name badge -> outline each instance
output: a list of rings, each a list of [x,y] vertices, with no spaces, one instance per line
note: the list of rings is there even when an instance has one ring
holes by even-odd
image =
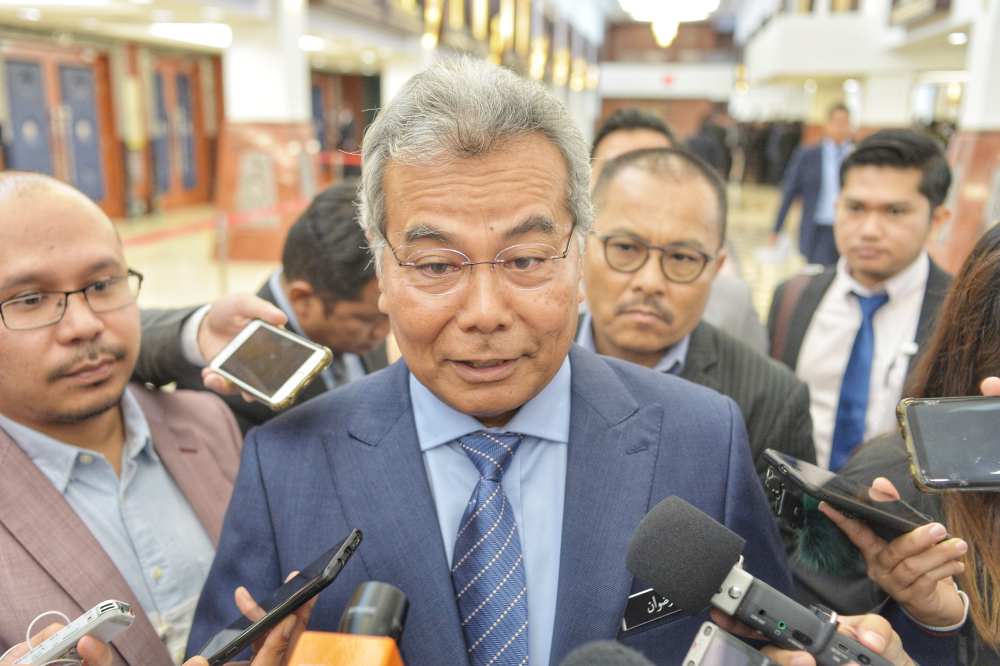
[[[651,588],[629,596],[621,623],[623,632],[629,632],[672,615],[680,613],[681,609],[664,596],[658,594]]]

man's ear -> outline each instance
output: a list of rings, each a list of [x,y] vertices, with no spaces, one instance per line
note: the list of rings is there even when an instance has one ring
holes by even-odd
[[[725,264],[728,257],[727,247],[723,244],[717,252],[715,262],[715,275],[719,274]]]
[[[286,295],[291,306],[296,316],[300,323],[306,322],[312,320],[312,314],[317,304],[315,289],[310,283],[304,280],[293,280],[286,285]]]
[[[942,204],[936,207],[931,214],[930,232],[935,235],[940,234],[943,228],[951,218],[952,214],[951,210]]]

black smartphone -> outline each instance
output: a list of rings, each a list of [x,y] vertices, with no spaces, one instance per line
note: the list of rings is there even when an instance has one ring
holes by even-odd
[[[801,529],[804,525],[803,494],[827,502],[841,512],[865,522],[880,536],[889,540],[935,520],[904,501],[878,501],[871,498],[869,487],[827,470],[772,449],[766,449],[763,455],[769,467],[765,481],[765,489],[775,515],[787,526],[793,529]]]
[[[926,492],[959,491],[1000,491],[1000,397],[973,396],[930,399],[903,399],[897,408],[900,425],[910,456],[911,472],[917,485]]]
[[[340,545],[327,551],[275,591],[268,600],[260,604],[266,615],[254,623],[243,616],[214,636],[198,653],[206,658],[211,666],[221,666],[240,653],[259,637],[263,635],[333,582],[362,541],[361,530],[354,529]]]

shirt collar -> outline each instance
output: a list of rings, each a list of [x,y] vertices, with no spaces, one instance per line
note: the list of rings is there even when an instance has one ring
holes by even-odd
[[[690,343],[690,335],[689,334],[667,349],[659,361],[652,369],[659,372],[667,372],[673,374],[679,374],[683,371]],[[593,332],[593,322],[592,315],[588,312],[584,312],[582,318],[576,341],[578,345],[593,352],[597,353],[595,340]]]
[[[864,296],[870,296],[876,293],[886,293],[889,297],[890,301],[899,300],[917,291],[925,288],[929,273],[929,258],[926,252],[922,252],[909,266],[886,281],[877,292],[863,286],[850,275],[845,258],[841,257],[838,261],[836,271],[837,288],[847,297],[852,291]]]
[[[80,455],[97,455],[90,451],[58,440],[8,418],[0,413],[0,427],[6,432],[59,491],[63,495],[69,483]],[[120,404],[122,411],[126,438],[123,456],[133,460],[144,454],[154,461],[159,462],[159,458],[151,444],[151,437],[148,423],[132,393],[128,387],[123,394]]]
[[[307,338],[302,330],[294,311],[286,295],[282,282],[283,270],[279,268],[271,274],[268,280],[268,286],[273,296],[275,303],[286,315],[288,319],[288,327],[294,332]]]
[[[567,443],[569,439],[571,376],[568,354],[554,378],[535,396],[521,407],[508,424],[501,428],[485,428],[497,432],[515,432],[550,442]],[[416,428],[421,451],[426,451],[453,441],[462,436],[485,429],[483,424],[473,417],[458,411],[442,401],[410,373],[409,386]]]

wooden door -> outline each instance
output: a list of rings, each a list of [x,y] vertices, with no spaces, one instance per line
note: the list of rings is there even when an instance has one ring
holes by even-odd
[[[164,210],[208,201],[210,196],[211,175],[208,166],[208,143],[204,130],[202,90],[197,62],[193,59],[161,57],[156,60],[153,76],[153,93],[154,125],[151,142],[158,207]]]

